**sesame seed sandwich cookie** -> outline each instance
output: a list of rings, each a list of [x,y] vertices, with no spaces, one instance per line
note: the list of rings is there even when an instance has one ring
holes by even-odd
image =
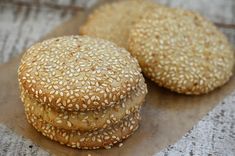
[[[178,93],[191,94],[197,95],[207,93],[224,84],[229,80],[232,74],[234,63],[234,54],[230,45],[225,36],[210,22],[196,13],[179,9],[159,8],[154,10],[151,12],[147,12],[142,19],[137,22],[136,25],[131,28],[128,41],[128,48],[132,55],[136,57],[139,62],[144,74],[159,85],[167,88]]]
[[[142,17],[143,13],[144,13],[151,10],[156,7],[159,7],[159,5],[155,3],[145,0],[127,0],[123,1],[120,1],[102,5],[102,6],[95,10],[88,18],[88,19],[85,24],[81,27],[80,32],[80,34],[85,35],[93,36],[101,38],[112,41],[113,42],[122,47],[128,48],[127,47],[127,42],[130,28]]]
[[[51,39],[38,43],[29,48],[23,56],[18,71],[18,77],[21,94],[21,98],[24,104],[25,112],[28,122],[45,136],[62,144],[72,147],[82,149],[88,149],[109,148],[130,136],[139,127],[140,114],[140,110],[145,98],[147,91],[146,85],[139,66],[137,60],[130,55],[124,48],[120,48],[115,44],[105,40],[86,36],[65,36]]]

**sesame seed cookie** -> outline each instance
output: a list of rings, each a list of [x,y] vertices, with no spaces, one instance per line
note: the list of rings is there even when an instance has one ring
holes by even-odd
[[[93,36],[101,38],[112,41],[113,42],[122,47],[128,48],[127,47],[127,41],[129,33],[130,28],[140,19],[143,14],[144,13],[156,7],[160,7],[156,3],[148,2],[150,1],[138,0],[127,0],[123,1],[115,2],[103,5],[97,9],[89,16],[87,21],[86,22],[80,29],[80,34],[85,35]]]
[[[224,84],[228,81],[232,74],[234,63],[234,54],[230,45],[226,38],[213,24],[196,13],[184,10],[165,8],[158,8],[151,12],[145,14],[143,18],[131,29],[128,42],[129,50],[138,60],[145,75],[158,84],[171,90],[179,93],[190,94],[200,94],[207,93]]]
[[[99,109],[113,106],[118,103],[132,93],[143,79],[139,65],[136,59],[131,56],[124,48],[119,48],[113,43],[101,39],[93,38],[86,36],[67,36],[47,40],[34,45],[23,55],[19,69],[18,74],[20,85],[26,92],[40,103],[44,103],[55,109],[71,111],[80,111],[99,110]],[[147,87],[143,84],[142,88]],[[144,90],[142,94],[146,94]]]
[[[43,41],[34,45],[26,51],[22,58],[18,71],[19,86],[21,94],[21,99],[24,104],[26,114],[28,122],[44,135],[52,139],[68,146],[84,149],[108,148],[128,137],[138,128],[140,110],[147,93],[147,88],[137,60],[130,55],[124,48],[120,48],[114,43],[101,39],[84,36],[64,36]]]
[[[135,131],[138,129],[139,125],[140,116],[138,111],[134,113],[133,113],[129,116],[116,124],[106,128],[107,129],[101,129],[97,131],[91,132],[82,133],[78,131],[74,130],[66,130],[57,128],[46,122],[42,119],[41,118],[36,116],[30,112],[31,111],[26,110],[26,116],[28,120],[33,126],[36,129],[44,135],[52,140],[59,142],[60,144],[64,144],[71,147],[75,148],[84,149],[95,149],[104,148],[108,149],[112,147],[113,145],[118,143],[122,141],[131,135]]]
[[[111,107],[104,110],[98,111],[91,111],[83,112],[73,111],[75,112],[67,111],[63,111],[59,112],[52,109],[48,106],[42,103],[40,103],[33,99],[28,96],[27,94],[23,93],[22,96],[22,100],[24,103],[25,108],[35,115],[40,117],[45,121],[58,128],[62,128],[68,130],[91,131],[97,130],[98,129],[105,128],[109,125],[111,124],[115,124],[127,116],[128,116],[132,113],[135,112],[140,109],[144,99],[145,95],[141,93],[142,89],[137,89],[137,91],[132,93],[132,95],[125,100],[123,100],[121,104],[114,107]],[[140,85],[141,86],[143,85],[144,81],[142,81]]]

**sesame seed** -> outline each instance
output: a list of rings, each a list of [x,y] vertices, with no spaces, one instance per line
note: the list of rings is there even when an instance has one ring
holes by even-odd
[[[58,104],[61,100],[61,98],[58,98],[56,102]]]
[[[55,122],[59,123],[62,123],[62,120],[58,120]]]
[[[119,145],[117,146],[122,147],[123,145],[123,143],[119,143]]]
[[[92,96],[91,99],[92,101],[95,100],[95,96]]]
[[[107,140],[111,138],[109,136],[105,136],[104,139]]]
[[[83,108],[87,108],[87,105],[83,104],[82,103]]]
[[[55,85],[56,86],[53,86],[54,89],[58,89],[59,87]]]
[[[67,123],[68,127],[72,127],[72,123],[69,121],[67,121]]]
[[[46,102],[46,96],[43,97],[43,102]]]
[[[78,104],[76,104],[75,106],[79,111],[79,107],[80,108]]]
[[[82,142],[86,139],[84,138],[82,138],[81,137],[80,142]]]
[[[65,138],[67,141],[69,138],[68,134]]]
[[[85,95],[84,97],[85,99],[89,99],[89,96]]]

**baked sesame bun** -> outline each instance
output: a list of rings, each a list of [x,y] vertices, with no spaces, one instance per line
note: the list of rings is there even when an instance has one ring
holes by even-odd
[[[21,60],[20,66],[18,70],[18,76],[21,95],[28,121],[40,132],[51,139],[66,145],[83,149],[87,149],[108,148],[124,139],[131,134],[137,129],[139,122],[135,114],[139,114],[147,92],[147,88],[139,66],[136,59],[131,56],[124,48],[120,48],[115,44],[101,39],[84,36],[64,36],[43,41],[34,45],[26,51]],[[122,130],[123,124],[125,128]],[[105,139],[109,137],[113,138]]]
[[[159,8],[152,11],[153,12],[146,13],[142,19],[131,29],[128,42],[129,50],[138,60],[145,75],[155,82],[159,85],[168,88],[173,91],[186,94],[202,94],[207,93],[224,84],[228,81],[232,74],[234,63],[234,54],[230,45],[226,38],[213,24],[196,13],[179,9]]]
[[[80,34],[85,35],[93,36],[101,38],[112,41],[113,42],[122,47],[128,48],[127,47],[127,42],[130,29],[142,16],[145,12],[150,11],[154,8],[159,6],[158,4],[145,0],[125,0],[123,1],[115,2],[103,5],[97,9],[91,14],[86,22],[80,29]]]

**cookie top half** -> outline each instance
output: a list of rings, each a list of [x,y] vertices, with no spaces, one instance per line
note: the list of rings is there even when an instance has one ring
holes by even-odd
[[[82,26],[80,30],[80,34],[85,35],[93,36],[101,38],[112,41],[113,42],[122,47],[128,48],[127,47],[127,42],[130,28],[141,18],[144,13],[153,9],[154,8],[160,6],[156,4],[148,1],[142,0],[124,0],[126,1],[122,1],[110,3],[103,5],[94,11],[89,17],[85,24]]]
[[[143,18],[131,29],[128,44],[129,50],[138,60],[145,75],[150,78],[161,86],[163,86],[179,93],[192,94],[199,94],[206,93],[222,85],[228,81],[232,74],[234,62],[234,53],[229,43],[224,35],[210,22],[198,14],[193,12],[180,9],[159,8],[145,14]]]
[[[23,56],[18,71],[18,77],[21,90],[38,101],[60,110],[77,111],[97,110],[109,106],[113,106],[126,98],[130,94],[139,87],[146,88],[145,84],[139,82],[143,81],[141,70],[136,59],[131,56],[124,48],[117,47],[116,44],[101,39],[93,38],[86,36],[64,36],[66,37],[53,38],[36,44],[29,48]]]

